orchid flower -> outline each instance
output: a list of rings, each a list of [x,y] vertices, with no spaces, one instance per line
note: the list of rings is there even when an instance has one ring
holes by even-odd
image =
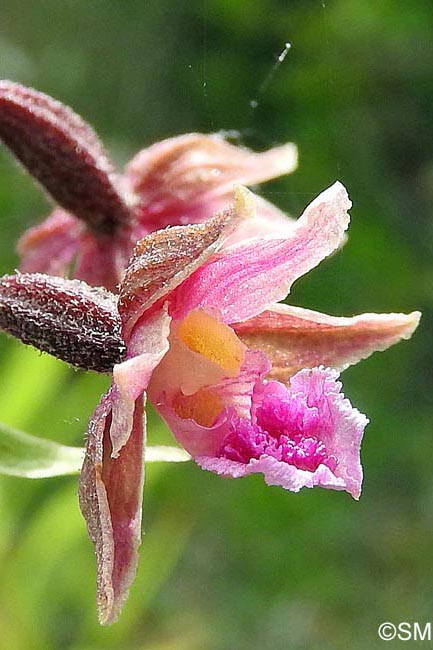
[[[39,182],[58,206],[43,223],[27,230],[18,243],[22,271],[64,276],[70,273],[94,286],[102,286],[115,291],[136,241],[146,234],[169,225],[199,223],[229,204],[234,183],[255,184],[293,171],[297,165],[297,151],[294,144],[286,144],[262,153],[256,153],[228,143],[219,135],[188,134],[164,140],[138,153],[127,166],[123,175],[117,174],[94,130],[68,107],[40,92],[9,81],[0,81],[0,137],[32,176]],[[292,221],[271,204],[260,198],[257,218],[247,226],[248,232],[238,233],[239,237],[278,229],[287,232]]]
[[[141,511],[146,437],[142,410],[147,397],[165,420],[179,442],[203,468],[233,478],[260,472],[267,483],[296,492],[303,487],[319,486],[348,492],[357,499],[361,491],[360,443],[367,420],[342,394],[338,371],[413,334],[420,314],[367,314],[350,318],[338,318],[277,303],[285,298],[294,282],[340,246],[349,222],[348,211],[351,205],[344,186],[336,182],[308,206],[289,234],[259,237],[228,246],[223,243],[255,213],[255,199],[244,187],[236,190],[234,208],[220,212],[203,224],[173,227],[147,235],[137,243],[116,298],[79,282],[28,274],[5,277],[0,283],[0,326],[5,330],[76,365],[103,370],[113,365],[113,382],[91,417],[87,434],[86,454],[80,480],[80,503],[96,553],[98,568],[98,603],[100,622],[107,625],[117,619],[135,575],[141,534]],[[85,324],[82,349],[95,351],[81,359],[80,321]],[[98,355],[105,349],[103,362],[98,369]],[[74,343],[64,346],[65,335]]]

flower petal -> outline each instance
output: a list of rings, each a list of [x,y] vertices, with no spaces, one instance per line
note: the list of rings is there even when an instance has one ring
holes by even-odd
[[[282,304],[278,304],[253,318],[238,324],[232,325],[238,335],[249,348],[263,350],[272,362],[272,368],[270,376],[284,382],[300,369],[324,365],[342,370],[349,366],[366,358],[375,351],[382,351],[403,339],[409,339],[418,325],[421,313],[401,314],[364,314],[352,317],[336,317],[309,310]]]
[[[83,224],[67,212],[61,209],[55,209],[44,222],[27,230],[18,241],[17,249],[21,259],[20,270],[27,273],[37,272],[51,275],[66,276],[67,268],[73,260],[79,248],[82,235]]]
[[[175,292],[171,313],[174,318],[179,318],[192,309],[205,306],[218,308],[224,322],[231,323],[246,320],[260,313],[274,302],[285,298],[293,282],[329,255],[342,243],[349,221],[348,210],[351,204],[344,186],[337,182],[321,194],[310,204],[286,238],[273,238],[259,239],[226,250],[217,255],[187,278]]]
[[[95,232],[111,234],[118,226],[129,221],[131,214],[118,188],[118,180],[110,162],[93,130],[73,111],[47,95],[13,82],[0,81],[0,138],[32,175],[62,207],[84,220]]]
[[[292,377],[290,381],[290,388],[293,393],[305,397],[307,405],[317,407],[319,419],[323,422],[320,438],[324,443],[329,454],[335,455],[338,460],[338,466],[334,473],[339,478],[344,480],[346,490],[357,500],[360,496],[362,480],[362,467],[360,461],[360,446],[364,430],[369,421],[367,417],[352,406],[350,402],[341,391],[341,382],[337,381],[339,374],[336,370],[320,367],[311,369],[302,370]]]
[[[325,444],[327,453],[338,459],[335,471],[322,464],[313,472],[301,469],[265,454],[258,459],[252,458],[247,464],[209,454],[195,457],[196,462],[204,469],[226,476],[236,478],[253,473],[263,473],[267,485],[277,485],[297,493],[301,488],[318,486],[339,490],[346,490],[356,499],[360,497],[362,478],[362,467],[360,461],[360,446],[364,429],[368,422],[367,418],[353,407],[341,392],[341,384],[337,380],[338,372],[321,367],[298,372],[290,381],[289,390],[299,406],[308,409],[310,419],[314,412],[314,418],[311,423],[317,430],[317,438]],[[254,410],[266,392],[274,390],[274,385],[278,388],[283,389],[282,385],[275,382],[268,382],[259,387],[254,396]]]
[[[124,325],[124,334],[126,339],[131,330],[144,311],[175,288],[217,250],[224,238],[244,219],[250,217],[253,209],[247,191],[239,187],[235,194],[234,208],[219,213],[203,224],[175,227],[150,234],[138,242],[120,287],[119,309]]]
[[[100,624],[107,625],[113,623],[117,618],[128,595],[130,586],[135,576],[138,558],[137,550],[141,540],[141,512],[144,475],[144,452],[143,401],[140,397],[135,404],[132,430],[128,440],[117,459],[112,457],[109,432],[111,418],[112,394],[110,390],[101,400],[90,421],[86,446],[86,454],[80,480],[79,490],[80,506],[86,521],[89,534],[95,546],[98,572],[97,584],[98,588],[97,599]]]
[[[275,237],[276,233],[280,236],[290,237],[297,222],[296,221],[274,205],[260,196],[254,194],[255,210],[251,218],[242,222],[239,226],[227,239],[224,244],[224,249],[252,238],[263,238],[269,236]],[[229,203],[228,197],[225,198],[226,204]]]
[[[182,446],[192,457],[211,454],[214,454],[219,447],[223,439],[229,430],[228,416],[226,411],[222,412],[211,426],[205,426],[190,418],[181,418],[173,408],[171,403],[162,395],[159,401],[152,401],[153,405],[164,420],[176,439]]]
[[[179,215],[196,214],[196,222],[209,218],[214,212],[214,207],[210,203],[214,197],[230,193],[234,184],[252,185],[291,172],[297,167],[297,147],[292,144],[283,145],[262,153],[255,153],[241,147],[230,144],[220,135],[207,135],[194,133],[167,139],[142,151],[131,161],[126,170],[126,177],[129,181],[133,193],[139,195],[143,220],[160,221],[161,225],[175,222]],[[189,216],[186,222],[191,223]]]
[[[345,490],[346,486],[343,479],[335,476],[333,472],[325,465],[321,465],[313,472],[302,470],[269,456],[263,456],[259,459],[253,459],[247,464],[237,462],[224,458],[206,457],[196,457],[196,462],[201,468],[229,478],[239,478],[252,474],[259,473],[263,474],[266,484],[272,486],[278,486],[293,492],[298,492],[304,487],[312,488],[317,486],[337,490]]]

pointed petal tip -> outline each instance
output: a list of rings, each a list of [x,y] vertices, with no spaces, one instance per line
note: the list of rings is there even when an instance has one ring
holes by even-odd
[[[353,204],[349,197],[347,189],[341,181],[337,180],[335,182],[322,192],[318,196],[313,203],[316,201],[334,203],[335,207],[343,212],[351,209]],[[349,224],[350,220],[349,214],[348,217],[347,225]]]
[[[378,351],[383,351],[392,345],[402,340],[409,340],[417,329],[422,315],[421,311],[415,311],[408,313],[388,313],[368,314],[362,315],[370,320],[373,325],[376,321],[378,326],[382,325],[384,329],[387,328],[390,336],[389,340],[384,342],[383,347],[377,347]]]
[[[348,212],[352,206],[347,190],[340,181],[337,181],[323,191],[309,204],[303,214],[298,221],[306,220],[310,228],[314,227],[319,229],[323,237],[330,243],[330,251],[324,256],[327,256],[344,243],[346,237],[345,232],[348,228],[350,221],[350,216]]]
[[[361,487],[360,486],[359,490],[353,491],[348,491],[348,494],[357,502],[359,502],[361,497],[362,491]]]
[[[234,325],[234,329],[248,348],[264,350],[272,363],[272,377],[285,381],[296,372],[302,368],[312,367],[321,364],[342,370],[368,357],[375,352],[383,351],[403,340],[410,339],[418,325],[421,314],[415,311],[410,314],[396,313],[368,313],[350,317],[338,317],[283,304],[278,304],[254,318]]]
[[[261,155],[267,155],[272,156],[273,168],[273,174],[276,176],[293,173],[298,168],[299,155],[298,148],[296,144],[290,142],[276,147]]]
[[[284,154],[283,159],[285,162],[285,167],[286,173],[290,173],[296,170],[298,166],[299,160],[299,153],[297,145],[293,143],[287,143],[281,147]]]
[[[422,315],[421,311],[414,311],[408,314],[401,314],[397,315],[401,317],[403,329],[402,338],[406,340],[410,339],[417,328],[420,322]]]

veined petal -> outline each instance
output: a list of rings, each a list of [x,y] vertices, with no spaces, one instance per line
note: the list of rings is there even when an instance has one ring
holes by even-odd
[[[141,397],[135,403],[132,429],[128,440],[118,457],[113,459],[109,432],[111,420],[112,393],[110,390],[102,399],[90,420],[86,445],[86,454],[80,479],[79,490],[80,506],[86,521],[89,534],[95,547],[97,562],[97,599],[100,624],[107,625],[113,623],[117,618],[128,595],[130,586],[135,576],[138,558],[137,551],[141,541],[141,513],[144,476],[144,450],[145,438],[143,420],[143,401]]]
[[[251,218],[242,222],[239,226],[228,238],[225,242],[224,247],[225,248],[244,242],[248,239],[259,238],[264,238],[269,236],[290,237],[296,224],[296,220],[287,215],[273,204],[262,197],[254,194],[255,210]],[[225,200],[229,203],[228,196]]]
[[[133,193],[138,195],[146,217],[152,220],[170,213],[177,214],[188,213],[201,208],[203,212],[201,219],[208,218],[213,214],[212,208],[205,204],[214,197],[232,192],[234,184],[252,185],[294,171],[297,165],[297,147],[293,144],[288,144],[274,148],[262,153],[255,153],[241,147],[230,144],[221,136],[193,133],[168,139],[143,150],[131,161],[126,170],[126,177],[129,181]]]
[[[17,250],[21,258],[20,271],[27,273],[37,272],[60,276],[66,276],[68,267],[72,262],[79,248],[82,235],[83,225],[80,221],[67,212],[61,209],[55,209],[44,222],[39,225],[29,228],[18,241]]]
[[[278,304],[245,322],[232,325],[239,337],[249,348],[263,350],[272,362],[272,368],[270,376],[285,382],[300,369],[324,365],[341,370],[366,358],[374,352],[384,350],[401,340],[410,338],[418,325],[421,314],[417,311],[410,314],[364,314],[352,317],[336,317],[309,310],[282,304]]]
[[[337,182],[321,194],[310,204],[286,238],[270,238],[258,239],[223,251],[194,272],[174,293],[171,313],[174,318],[180,318],[190,310],[200,307],[217,307],[225,323],[244,321],[260,313],[274,302],[285,298],[295,280],[313,268],[322,260],[333,252],[342,243],[349,221],[348,210],[351,204],[344,186]]]
[[[233,232],[224,240],[222,248],[226,248],[240,242],[256,237],[263,237],[277,233],[281,235],[289,235],[296,221],[270,202],[258,195],[254,195],[255,208],[249,219],[243,220]],[[233,202],[233,186],[227,193],[207,198],[205,202],[196,204],[190,204],[187,210],[183,211],[165,212],[157,217],[137,220],[134,225],[134,237],[136,241],[149,233],[169,226],[197,224],[205,222],[211,216],[228,208]]]
[[[253,210],[247,189],[238,188],[235,194],[235,203],[233,208],[219,213],[203,224],[170,228],[150,234],[138,242],[120,287],[119,309],[124,325],[124,335],[127,339],[132,328],[143,313],[158,300],[170,292],[203,263],[217,250],[221,243],[243,219],[250,217]]]

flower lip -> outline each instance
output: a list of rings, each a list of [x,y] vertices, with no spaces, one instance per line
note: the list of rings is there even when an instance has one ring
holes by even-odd
[[[227,477],[237,478],[260,472],[268,485],[277,485],[294,492],[306,487],[320,486],[328,489],[345,490],[357,500],[361,494],[362,470],[360,459],[360,445],[368,419],[353,407],[342,393],[337,371],[322,366],[308,370],[304,369],[292,377],[288,386],[274,380],[266,381],[261,377],[254,383],[249,409],[239,413],[235,399],[225,403],[225,408],[211,427],[207,429],[192,420],[186,422],[171,414],[167,404],[157,407],[173,430],[179,442],[184,445],[202,468]],[[212,387],[222,395],[221,387]]]
[[[218,455],[233,461],[247,464],[254,459],[258,460],[262,457],[271,457],[277,460],[294,466],[299,469],[312,472],[316,471],[321,464],[326,465],[333,473],[339,463],[335,457],[327,454],[326,448],[323,442],[314,437],[303,437],[302,434],[288,435],[284,433],[274,436],[258,425],[254,425],[244,419],[237,419],[231,422],[231,432],[224,438]]]
[[[257,460],[264,456],[269,456],[303,470],[314,472],[321,463],[334,472],[338,464],[335,455],[329,454],[321,437],[329,426],[325,419],[321,419],[316,407],[303,404],[282,384],[271,382],[260,389],[262,396],[260,405],[254,407],[251,421],[244,418],[231,418],[230,431],[222,442],[218,455],[234,461],[248,463],[253,459]]]

